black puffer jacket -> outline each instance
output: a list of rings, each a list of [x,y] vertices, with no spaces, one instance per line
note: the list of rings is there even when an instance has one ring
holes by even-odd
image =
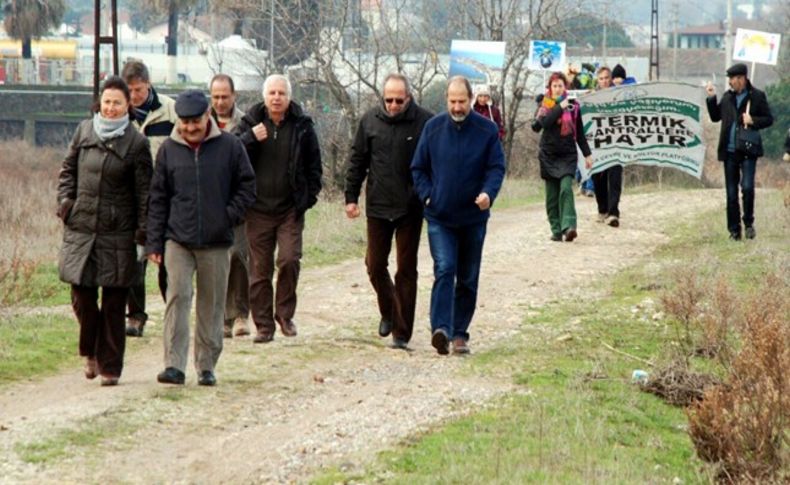
[[[288,172],[291,188],[293,192],[293,201],[296,211],[301,214],[316,204],[317,198],[322,186],[322,164],[319,143],[311,118],[305,114],[297,103],[290,101],[286,117],[295,123],[291,144]],[[250,160],[256,162],[260,156],[259,151],[260,144],[252,132],[252,128],[263,121],[269,130],[273,131],[271,119],[263,102],[251,106],[239,124],[232,132],[240,138],[246,149]]]
[[[542,135],[540,140],[539,157],[541,178],[545,179],[552,178],[561,178],[568,175],[574,176],[577,165],[578,158],[577,145],[585,157],[592,154],[584,134],[581,112],[575,100],[569,102],[576,107],[576,116],[574,133],[565,136],[561,136],[561,126],[557,122],[563,111],[559,104],[555,105],[545,116],[539,116],[537,120],[542,128]]]
[[[157,155],[155,171],[149,195],[147,254],[163,254],[166,240],[171,240],[191,249],[231,246],[233,242],[233,228],[244,220],[247,210],[255,200],[255,178],[244,148],[236,137],[220,130],[213,118],[209,118],[210,128],[208,136],[195,151],[175,129],[168,140],[164,141]]]
[[[721,121],[721,127],[717,154],[720,161],[726,160],[730,133],[732,123],[736,122],[742,125],[740,122],[748,104],[750,108],[750,114],[753,120],[753,128],[759,130],[769,127],[773,124],[773,117],[764,92],[751,86],[751,82],[747,80],[747,95],[738,109],[736,105],[736,94],[731,89],[725,92],[718,104],[715,96],[708,97],[706,101],[709,114],[712,121],[717,122]]]
[[[345,187],[345,203],[357,203],[363,182],[367,176],[366,193],[366,212],[368,216],[393,220],[406,215],[410,209],[421,209],[422,205],[414,191],[410,165],[425,123],[434,115],[411,101],[405,111],[393,117],[389,116],[381,106],[369,110],[360,121],[352,147],[346,174]]]
[[[103,142],[95,133],[91,120],[85,120],[78,126],[60,170],[58,189],[58,213],[65,225],[62,247],[59,256],[59,275],[61,280],[72,284],[94,287],[128,287],[134,283],[137,273],[135,242],[143,244],[145,239],[146,205],[152,170],[152,162],[148,140],[129,125],[122,136]]]

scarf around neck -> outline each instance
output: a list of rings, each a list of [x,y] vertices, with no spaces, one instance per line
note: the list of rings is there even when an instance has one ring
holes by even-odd
[[[100,113],[95,113],[93,119],[93,128],[98,137],[103,141],[118,137],[123,135],[129,123],[129,117],[125,116],[115,119],[104,118]]]
[[[562,114],[557,121],[561,128],[560,132],[561,136],[568,136],[574,132],[574,125],[577,106],[574,104],[570,104],[568,108],[563,110]],[[539,112],[539,116],[544,116],[557,105],[567,98],[567,90],[561,96],[556,98],[552,98],[549,90],[547,90],[543,98]]]
[[[153,87],[150,87],[147,99],[142,105],[134,109],[134,114],[135,118],[139,123],[143,123],[149,113],[153,107],[155,93]]]

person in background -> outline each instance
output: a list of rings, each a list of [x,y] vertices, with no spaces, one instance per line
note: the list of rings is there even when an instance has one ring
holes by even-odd
[[[425,217],[428,222],[428,238],[434,265],[434,282],[431,294],[430,320],[432,332],[431,343],[440,355],[448,355],[450,342],[454,354],[469,354],[468,329],[475,311],[483,246],[491,206],[499,192],[505,173],[505,159],[496,126],[472,110],[473,94],[469,81],[460,75],[448,80],[447,95],[447,111],[432,118],[426,123],[411,164],[411,171],[418,197],[423,204]]]
[[[621,195],[623,179],[623,169],[622,165],[616,164],[607,169],[592,175],[591,177],[594,182],[596,189],[595,195],[598,208],[596,222],[605,223],[612,227],[619,227],[619,218],[620,216],[619,205]],[[612,87],[612,73],[608,67],[604,66],[599,69],[597,76],[597,89],[607,89]]]
[[[249,314],[249,248],[246,236],[246,226],[242,223],[234,228],[234,242],[230,252],[231,256],[225,311],[224,332],[224,338],[233,338],[234,321],[236,325],[235,336],[245,336],[250,334],[247,322]],[[211,114],[220,129],[226,132],[232,132],[240,122],[244,114],[236,105],[236,94],[233,79],[225,74],[216,74],[210,82]]]
[[[273,341],[276,321],[285,337],[297,336],[297,329],[293,319],[297,303],[297,291],[306,211],[315,205],[321,186],[322,169],[320,148],[312,119],[304,113],[300,105],[291,99],[292,93],[290,81],[284,75],[272,74],[264,81],[262,93],[264,99],[250,108],[235,131],[247,149],[256,176],[257,198],[247,216],[247,234],[250,247],[250,303],[256,332],[253,343],[265,343]],[[273,285],[275,263],[277,268],[276,301]]]
[[[129,87],[132,110],[132,125],[149,140],[151,149],[151,157],[155,160],[159,148],[163,141],[169,137],[175,125],[177,119],[172,98],[158,93],[151,84],[149,71],[145,64],[138,60],[129,60],[122,69],[121,76]],[[144,259],[139,264],[139,280],[131,286],[128,296],[128,307],[126,335],[134,337],[142,337],[145,325],[148,318],[146,311],[145,275],[148,261]],[[167,282],[167,274],[164,265],[160,265],[158,271],[158,283],[161,295],[165,299]]]
[[[201,90],[187,90],[179,95],[175,103],[178,120],[176,128],[159,150],[149,196],[148,229],[146,253],[153,263],[160,264],[164,261],[168,269],[168,282],[163,335],[165,370],[156,376],[159,383],[184,384],[189,345],[190,321],[193,291],[193,277],[197,288],[194,360],[199,385],[212,386],[217,382],[214,371],[223,346],[223,328],[229,266],[229,249],[233,243],[233,228],[242,223],[248,208],[255,199],[255,178],[244,147],[235,136],[221,131],[209,112],[209,102]]]
[[[500,140],[503,140],[505,135],[505,130],[501,113],[498,107],[494,105],[488,85],[480,84],[475,87],[475,101],[473,107],[474,111],[494,122],[497,126]]]
[[[146,234],[146,205],[152,173],[151,153],[148,140],[130,125],[130,91],[121,77],[111,76],[104,81],[100,92],[99,107],[92,119],[81,122],[74,135],[60,171],[57,191],[58,213],[64,224],[63,244],[59,256],[59,278],[71,285],[72,306],[80,325],[79,352],[85,359],[84,375],[89,379],[102,375],[101,386],[116,385],[122,373],[125,347],[124,313],[128,290],[138,277],[139,266],[136,245],[144,245]],[[101,287],[101,306],[97,305]]]
[[[727,223],[730,239],[736,241],[742,238],[741,213],[738,196],[740,186],[743,202],[743,223],[747,240],[756,238],[754,223],[754,200],[755,190],[754,183],[757,158],[763,155],[751,156],[739,149],[737,142],[738,131],[744,129],[760,130],[770,127],[774,121],[765,93],[753,86],[748,78],[748,70],[746,64],[736,63],[726,70],[730,89],[722,95],[721,100],[717,102],[715,87],[709,81],[706,86],[707,98],[706,102],[711,121],[721,123],[717,155],[724,164],[727,205]]]
[[[416,303],[418,251],[422,227],[423,209],[414,189],[409,167],[424,126],[433,114],[422,108],[412,99],[407,77],[399,74],[391,74],[384,80],[381,103],[367,112],[360,121],[352,146],[346,175],[345,192],[345,213],[352,220],[360,215],[358,201],[363,182],[366,178],[367,251],[365,261],[370,281],[376,293],[380,316],[378,332],[382,338],[392,334],[392,348],[406,349],[412,335]],[[393,281],[388,268],[393,236],[396,242],[397,272]]]
[[[584,134],[581,114],[577,101],[568,99],[566,76],[561,72],[554,72],[549,78],[546,92],[542,99],[537,118],[542,130],[539,152],[540,172],[545,182],[546,208],[551,230],[551,240],[571,242],[577,237],[577,220],[573,189],[573,179],[577,164],[577,144],[585,159],[587,169],[592,166],[591,152]]]
[[[612,84],[616,86],[636,84],[636,79],[632,77],[627,76],[625,68],[622,65],[618,64],[611,70],[611,80]]]

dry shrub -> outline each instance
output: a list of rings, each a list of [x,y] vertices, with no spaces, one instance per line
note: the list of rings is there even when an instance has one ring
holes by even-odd
[[[681,360],[676,360],[671,362],[663,368],[652,374],[648,380],[642,387],[644,391],[654,394],[662,398],[670,404],[684,407],[702,399],[706,390],[721,383],[720,381],[711,375],[694,372],[689,369],[685,361]]]
[[[674,279],[676,283],[674,287],[661,293],[660,302],[666,314],[673,319],[678,344],[680,345],[681,358],[685,363],[685,367],[689,367],[688,357],[692,354],[693,342],[693,327],[700,317],[702,301],[706,291],[699,280],[696,269],[692,266],[684,266],[675,270]]]
[[[30,282],[36,267],[35,263],[26,259],[20,255],[19,251],[15,250],[11,257],[5,258],[0,258],[0,308],[8,307],[14,304],[28,296],[31,288]]]
[[[706,291],[708,303],[705,313],[700,315],[697,323],[700,330],[694,351],[695,355],[710,358],[717,357],[725,369],[730,367],[732,355],[732,345],[730,341],[735,326],[740,320],[740,302],[737,294],[725,276],[719,276],[714,286]]]
[[[706,391],[703,399],[688,410],[689,432],[698,454],[703,459],[718,466],[718,479],[725,482],[784,482],[790,479],[790,472],[782,467],[788,463],[790,408],[790,332],[787,317],[790,313],[790,286],[786,271],[779,276],[769,275],[762,286],[744,302],[743,320],[738,329],[742,347],[734,358],[725,382]]]

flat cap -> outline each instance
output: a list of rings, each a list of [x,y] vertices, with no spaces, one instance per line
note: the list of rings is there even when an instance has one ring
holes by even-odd
[[[185,91],[178,95],[175,104],[175,109],[176,113],[179,118],[195,118],[201,116],[207,112],[209,106],[208,99],[202,91],[193,89]]]
[[[746,76],[748,72],[747,66],[742,63],[736,63],[727,69],[726,72],[727,77],[731,77],[741,75]]]

